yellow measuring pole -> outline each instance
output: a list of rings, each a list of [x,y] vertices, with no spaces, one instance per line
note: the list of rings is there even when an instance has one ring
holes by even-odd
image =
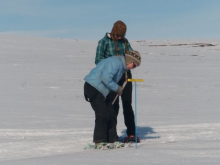
[[[129,79],[126,81],[130,82],[134,82],[132,81],[137,82],[143,82],[145,80],[141,79]]]
[[[136,92],[137,94],[136,90],[137,92],[136,88],[137,84],[136,86],[137,82],[142,82],[145,80],[141,79],[127,79],[128,82],[135,82],[135,148],[137,148],[137,96]]]

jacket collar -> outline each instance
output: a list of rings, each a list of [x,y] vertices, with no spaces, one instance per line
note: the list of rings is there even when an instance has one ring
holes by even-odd
[[[108,38],[112,38],[111,37],[110,33],[106,33],[106,35]]]

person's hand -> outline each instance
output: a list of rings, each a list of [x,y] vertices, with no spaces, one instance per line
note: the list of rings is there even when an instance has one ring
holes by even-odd
[[[123,89],[120,85],[117,91],[117,93],[120,97],[122,95]]]

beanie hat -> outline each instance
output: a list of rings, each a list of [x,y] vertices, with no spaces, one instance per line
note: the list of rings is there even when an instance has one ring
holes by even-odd
[[[134,50],[133,51],[129,51],[129,52],[125,54],[125,59],[126,65],[127,65],[133,62],[135,63],[137,67],[140,65],[141,61],[141,56],[139,52]]]
[[[113,27],[111,33],[112,34],[123,36],[125,36],[126,32],[126,28],[127,30],[125,23],[119,20],[120,21],[115,22]]]

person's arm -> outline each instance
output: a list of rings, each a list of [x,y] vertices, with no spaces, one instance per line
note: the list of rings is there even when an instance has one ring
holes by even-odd
[[[112,91],[117,92],[119,88],[119,86],[116,82],[115,83],[113,79],[116,74],[117,74],[119,70],[119,66],[120,64],[119,62],[109,61],[110,62],[106,63],[105,69],[103,71],[101,77],[101,79],[103,83],[106,87]]]
[[[98,42],[98,45],[96,51],[95,64],[97,64],[102,60],[104,59],[105,49],[106,46],[104,40],[103,42],[102,40]]]
[[[127,42],[127,46],[129,51],[132,51],[133,50],[129,42]]]
[[[125,38],[125,43],[126,41],[128,51],[132,51],[133,50],[128,40]]]

